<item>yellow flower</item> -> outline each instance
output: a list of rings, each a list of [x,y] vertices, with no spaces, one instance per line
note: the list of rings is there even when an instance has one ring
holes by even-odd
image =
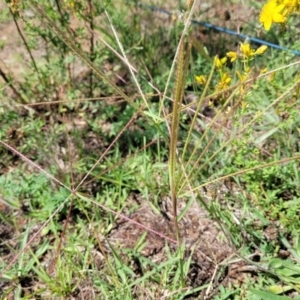
[[[265,45],[260,46],[255,52],[255,55],[260,55],[264,53],[267,49],[268,47]]]
[[[227,57],[229,57],[231,62],[232,62],[236,61],[238,56],[236,52],[232,51],[226,53]]]
[[[218,84],[216,88],[218,92],[219,91],[223,90],[227,88],[228,88],[230,81],[231,83],[231,79],[228,74],[228,72],[227,74],[226,72],[221,75],[221,80]]]
[[[246,42],[245,43],[241,43],[240,46],[240,50],[245,58],[250,58],[254,56],[255,55],[255,51],[250,47],[250,43]]]
[[[218,56],[215,56],[215,64],[217,68],[222,68],[223,66],[224,65],[225,65],[227,61],[227,57],[223,57],[222,59],[219,59]]]
[[[286,10],[287,8],[287,13],[290,14],[299,9],[299,4],[300,4],[298,0],[284,0],[280,2],[285,6]]]
[[[207,81],[207,79],[205,75],[201,75],[199,76],[195,76],[195,78],[198,84],[205,85]]]
[[[229,77],[228,73],[223,73],[222,78],[222,82],[227,83],[225,84],[229,84],[231,82],[231,78]]]
[[[285,8],[285,4],[278,4],[276,0],[269,0],[263,7],[263,8],[261,12],[259,20],[263,25],[266,31],[270,29],[273,22],[276,23],[284,23],[286,20],[285,16],[280,12]]]

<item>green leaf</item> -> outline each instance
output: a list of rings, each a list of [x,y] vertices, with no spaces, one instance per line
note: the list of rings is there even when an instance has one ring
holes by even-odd
[[[268,291],[269,291],[273,294],[277,294],[275,295],[281,294],[287,291],[289,291],[293,289],[293,287],[289,286],[274,285],[269,287],[268,286]]]
[[[261,135],[261,136],[255,139],[254,143],[257,145],[258,145],[263,142],[271,136],[277,131],[279,130],[277,129],[279,128],[275,127]]]
[[[272,293],[267,292],[255,289],[251,289],[250,287],[250,290],[253,294],[258,296],[262,298],[262,300],[290,300],[291,298],[284,296],[279,296]]]

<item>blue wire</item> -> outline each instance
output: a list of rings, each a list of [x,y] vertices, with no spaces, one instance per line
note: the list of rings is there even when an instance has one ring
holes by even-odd
[[[214,29],[218,31],[222,32],[239,37],[244,39],[248,39],[253,42],[263,45],[266,45],[273,48],[289,52],[295,55],[300,56],[300,52],[295,50],[291,50],[285,47],[265,41],[260,39],[242,34],[222,27],[213,25],[207,22],[201,22],[196,20],[192,20],[192,23],[201,26]],[[143,7],[149,8],[150,10],[155,11],[161,12],[170,16],[173,14],[168,11],[155,6],[143,4],[139,2],[138,4]]]

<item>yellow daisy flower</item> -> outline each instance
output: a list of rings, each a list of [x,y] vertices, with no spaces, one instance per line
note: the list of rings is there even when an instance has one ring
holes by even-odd
[[[263,7],[263,8],[261,12],[259,20],[263,25],[266,31],[270,29],[273,22],[276,23],[284,23],[286,20],[285,15],[281,13],[285,6],[284,4],[278,4],[276,0],[269,0]]]

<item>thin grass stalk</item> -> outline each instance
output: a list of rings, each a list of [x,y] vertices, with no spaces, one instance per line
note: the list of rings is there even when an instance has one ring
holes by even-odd
[[[161,116],[162,110],[169,86],[175,67],[177,60],[179,54],[180,48],[181,43],[187,35],[192,20],[192,16],[196,6],[197,1],[193,1],[191,8],[189,10],[188,15],[185,21],[185,25],[181,35],[180,41],[178,46],[173,60],[172,65],[170,69],[169,75],[166,82],[165,89],[163,93],[163,97],[161,101],[160,100],[159,113],[160,118]]]
[[[179,123],[181,113],[180,108],[182,105],[182,103],[184,95],[185,86],[186,78],[186,74],[187,76],[190,60],[191,51],[192,45],[190,38],[189,41],[185,50],[184,51],[184,61],[182,77],[182,84],[181,89],[182,87],[182,92],[179,105],[178,108],[178,121]],[[177,191],[179,184],[179,176],[176,176],[176,191]],[[181,167],[183,167],[183,163],[182,165],[183,160],[178,157],[178,162]],[[183,174],[185,174],[185,172],[183,169]],[[179,124],[178,122],[178,126],[179,128]],[[177,134],[178,136],[178,131]]]
[[[25,105],[21,104],[16,104],[13,106],[18,107],[24,107],[24,106],[28,107],[32,107],[44,105],[54,104],[73,103],[80,103],[84,101],[99,101],[97,100],[103,101],[107,101],[107,105],[113,105],[121,103],[122,103],[126,100],[121,100],[123,99],[119,96],[113,96],[103,97],[99,96],[101,97],[85,98],[70,99],[64,100],[42,101],[41,102],[29,103]]]
[[[88,8],[87,11],[89,23],[90,41],[90,59],[93,64],[95,59],[94,46],[94,42],[95,44],[94,37],[94,20],[93,15],[92,4],[91,0],[88,0],[87,3]],[[93,95],[93,71],[91,68],[91,72],[89,78],[89,96],[92,97]]]
[[[177,73],[174,94],[174,99],[172,113],[173,117],[172,118],[169,155],[169,175],[171,195],[173,210],[174,221],[176,236],[178,243],[180,240],[177,217],[177,190],[176,181],[177,152],[178,130],[179,126],[180,114],[179,109],[181,106],[184,90],[184,82],[185,77],[184,70],[185,41],[183,39],[180,45],[177,66]]]

